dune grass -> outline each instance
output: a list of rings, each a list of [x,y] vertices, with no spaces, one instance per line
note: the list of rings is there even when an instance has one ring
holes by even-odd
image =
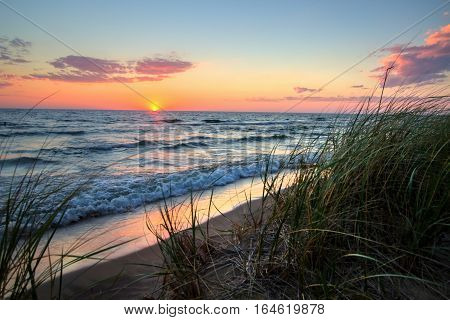
[[[287,177],[282,171],[269,175],[270,157],[261,178],[264,188],[260,208],[253,206],[249,197],[244,222],[219,234],[210,232],[209,223],[203,224],[196,206],[197,196],[191,195],[188,222],[168,203],[160,210],[164,221],[160,227],[147,225],[157,236],[164,263],[156,275],[163,283],[158,298],[259,299],[349,299],[448,298],[450,273],[449,150],[450,127],[449,98],[445,96],[433,97],[392,98],[364,104],[348,125],[332,134],[325,141],[299,138],[299,144],[287,160],[286,168],[298,163],[289,173],[289,187],[285,188]],[[23,174],[13,176],[0,205],[0,298],[20,299],[39,298],[41,285],[50,283],[50,297],[60,298],[63,271],[67,266],[110,249],[116,245],[80,256],[71,255],[71,251],[58,253],[50,252],[51,242],[70,201],[89,184],[89,179],[82,183],[65,179],[55,184],[55,175],[45,170],[37,170],[37,161]],[[43,213],[39,208],[56,195],[62,195],[50,212]],[[0,160],[4,158],[8,142],[1,146]],[[314,164],[304,164],[301,159],[314,158]],[[214,204],[211,192],[210,207]]]
[[[83,235],[68,247],[60,252],[52,252],[52,242],[56,232],[61,225],[69,203],[73,199],[89,185],[96,174],[90,174],[80,179],[74,179],[60,170],[56,167],[43,166],[39,167],[41,157],[39,152],[31,163],[27,163],[23,166],[19,163],[14,166],[12,173],[5,173],[4,161],[0,161],[0,179],[8,185],[3,185],[0,201],[0,299],[58,299],[63,298],[62,291],[62,283],[65,269],[83,260],[92,259],[97,263],[101,261],[100,255],[130,241],[116,242],[104,245],[88,252],[79,253],[80,249],[89,241],[94,240]],[[0,140],[0,160],[6,159],[12,139]]]
[[[50,245],[57,227],[63,216],[68,203],[79,191],[79,188],[71,188],[72,184],[66,181],[55,185],[52,175],[45,169],[40,170],[36,168],[37,160],[28,166],[23,174],[17,174],[18,166],[10,178],[2,177],[4,181],[8,179],[9,185],[6,191],[7,195],[2,195],[0,210],[0,298],[19,299],[38,298],[38,288],[46,281],[54,281],[62,273],[63,257],[46,262],[51,258]],[[38,210],[53,196],[64,192],[65,194],[50,212],[43,213]],[[7,150],[5,146],[2,153],[2,159],[6,156]],[[48,264],[43,270],[38,270],[43,264]]]
[[[265,187],[262,210],[248,212],[259,222],[234,227],[230,234],[217,238],[199,226],[193,201],[190,228],[182,232],[173,221],[174,212],[167,206],[162,210],[164,231],[169,237],[159,235],[159,245],[164,257],[163,270],[157,275],[163,278],[160,298],[259,299],[398,299],[449,298],[450,261],[449,160],[450,117],[448,113],[449,96],[434,97],[390,98],[364,104],[346,127],[329,136],[325,143],[303,146],[301,140],[292,158],[314,150],[314,164],[310,166],[300,165],[293,171],[295,178],[288,188],[281,189],[283,174],[270,177],[266,174],[262,180]]]

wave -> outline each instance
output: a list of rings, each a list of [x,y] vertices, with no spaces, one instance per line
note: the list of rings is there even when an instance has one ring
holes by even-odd
[[[225,123],[230,121],[215,119],[205,119],[201,121],[203,121],[203,122],[212,124],[217,123]]]
[[[30,126],[30,125],[22,123],[18,123],[6,121],[0,121],[0,126],[2,126],[19,129],[29,128]]]
[[[93,151],[109,151],[115,149],[129,149],[141,147],[150,147],[165,149],[176,149],[185,147],[190,148],[201,147],[205,147],[209,145],[203,142],[191,141],[188,140],[184,141],[180,141],[174,144],[170,142],[158,141],[140,140],[135,142],[115,144],[100,144],[83,148],[76,147],[71,149],[87,149]]]
[[[46,164],[57,163],[57,161],[49,160],[41,159],[43,158],[31,157],[21,156],[21,157],[5,159],[0,159],[0,164],[7,165],[22,165],[41,164]]]
[[[129,148],[136,148],[140,146],[158,145],[157,144],[157,142],[153,141],[143,140],[127,143],[114,143],[112,144],[104,143],[92,146],[82,147],[81,148],[77,147],[73,147],[72,149],[86,149],[92,151],[109,151],[114,149]]]
[[[265,136],[247,136],[235,139],[231,139],[230,142],[241,142],[245,141],[254,142],[268,140],[282,140],[290,138],[290,136],[283,134],[273,134],[275,135]]]
[[[67,209],[61,217],[61,223],[65,225],[76,222],[86,217],[113,214],[119,214],[129,212],[143,205],[155,202],[166,198],[186,195],[192,192],[209,189],[230,184],[244,178],[253,177],[266,173],[273,173],[282,169],[294,167],[298,162],[292,162],[289,166],[284,162],[287,158],[280,156],[274,156],[269,159],[256,159],[252,161],[228,164],[217,167],[204,168],[195,170],[190,170],[167,174],[146,175],[130,174],[115,176],[105,176],[99,177],[90,182],[90,185],[68,203]],[[52,210],[55,204],[66,196],[60,192],[49,197],[37,210],[44,215]],[[296,161],[313,162],[313,158],[308,155]],[[23,157],[23,160],[34,162],[42,159]]]
[[[269,141],[274,140],[283,140],[291,138],[291,136],[284,134],[275,134],[271,135],[252,135],[235,138],[216,138],[208,136],[197,136],[183,140],[169,141],[147,140],[142,140],[124,143],[96,143],[95,145],[85,146],[71,146],[61,149],[61,151],[67,150],[76,151],[86,150],[92,152],[108,152],[119,149],[135,149],[141,147],[158,149],[171,150],[186,148],[204,148],[219,145],[226,145],[236,143]],[[53,151],[59,151],[55,149],[50,149]]]
[[[180,119],[176,119],[176,118],[174,119],[166,119],[160,120],[161,122],[170,123],[179,123],[184,121]]]
[[[269,121],[239,121],[231,120],[209,119],[204,119],[206,120],[202,120],[202,122],[210,124],[219,124],[236,125],[240,127],[253,126],[269,126],[273,125],[292,126],[298,125],[304,123],[303,120],[299,121],[295,120],[291,120]]]
[[[141,140],[136,142],[119,144],[105,145],[106,144],[90,147],[87,149],[103,151],[121,148],[136,148],[141,146],[146,147],[151,146],[156,148],[167,149],[189,148],[204,147],[208,147],[215,144],[225,144],[241,142],[255,142],[267,140],[282,140],[290,138],[290,136],[283,134],[273,134],[275,135],[263,136],[246,136],[238,138],[225,139],[202,136],[193,137],[192,139],[181,140],[173,142]],[[203,142],[208,141],[209,143]]]
[[[282,163],[288,159],[282,156],[272,157],[268,163],[266,159],[250,162],[236,163],[213,168],[184,171],[168,174],[161,174],[150,176],[127,175],[111,177],[104,177],[93,182],[90,188],[69,202],[68,209],[62,219],[63,224],[71,223],[92,215],[102,215],[126,213],[143,205],[171,197],[186,195],[192,192],[209,189],[230,184],[244,178],[254,177],[268,172],[273,173],[282,169],[291,168],[301,162],[314,162],[313,155],[306,155],[287,165]]]
[[[0,135],[4,137],[27,136],[38,136],[59,135],[66,135],[77,136],[86,134],[86,131],[80,130],[75,130],[73,131],[22,131],[6,133],[1,133]]]
[[[172,145],[162,147],[165,149],[171,149],[186,148],[190,148],[205,147],[209,146],[209,144],[202,142],[183,142]]]
[[[78,130],[74,131],[54,131],[50,132],[50,134],[54,134],[67,135],[73,135],[75,136],[82,135],[86,134],[86,131],[81,130]]]
[[[94,182],[91,188],[70,201],[68,209],[62,218],[62,224],[68,224],[78,221],[83,218],[96,215],[118,214],[128,212],[140,206],[167,198],[187,194],[192,191],[196,191],[205,190],[213,187],[226,185],[243,178],[256,176],[266,170],[266,166],[262,162],[215,168],[211,170],[199,170],[187,171],[157,176],[151,179],[141,176],[124,176],[114,179],[110,177],[100,180]],[[268,169],[272,173],[280,169],[280,161],[273,161]]]

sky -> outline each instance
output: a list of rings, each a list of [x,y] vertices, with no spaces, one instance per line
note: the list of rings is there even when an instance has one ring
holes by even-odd
[[[0,108],[29,108],[45,97],[39,108],[56,108],[160,110],[257,111],[334,112],[348,105],[355,105],[379,86],[386,69],[394,63],[387,84],[387,94],[400,88],[418,88],[422,91],[448,86],[450,66],[450,5],[443,0],[413,1],[234,1],[98,1],[46,1],[0,0]],[[419,21],[439,6],[443,6],[424,21]],[[352,66],[350,70],[330,83],[338,75]],[[372,52],[370,57],[354,65]]]

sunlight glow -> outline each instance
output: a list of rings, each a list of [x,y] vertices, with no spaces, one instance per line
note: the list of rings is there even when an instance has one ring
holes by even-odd
[[[155,112],[160,110],[160,106],[155,103],[150,103],[149,107],[150,109],[150,110]]]

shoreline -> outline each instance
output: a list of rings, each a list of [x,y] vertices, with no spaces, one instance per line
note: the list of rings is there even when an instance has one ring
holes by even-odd
[[[150,275],[158,271],[158,265],[162,265],[162,258],[159,246],[157,243],[148,247],[134,251],[123,256],[115,257],[111,259],[106,258],[98,263],[69,272],[63,275],[61,295],[61,299],[144,299],[150,297],[157,292],[160,285],[158,279]],[[248,206],[250,205],[253,213],[261,211],[261,206],[262,202],[260,197],[241,204],[227,212],[210,218],[209,222],[205,221],[199,225],[199,228],[205,228],[209,223],[209,230],[215,235],[222,235],[233,228],[234,225],[240,225],[245,223],[249,213]],[[43,299],[51,299],[51,283],[45,283],[41,289],[41,294]],[[60,289],[57,287],[56,292]]]
[[[146,248],[157,243],[156,239],[146,226],[147,221],[157,225],[161,223],[159,208],[164,206],[164,201],[158,201],[125,214],[114,214],[90,218],[58,229],[52,241],[51,252],[68,252],[72,255],[83,255],[87,253],[96,251],[103,247],[107,247],[121,242],[130,241],[124,245],[108,251],[98,257],[103,258],[118,258]],[[194,194],[196,206],[200,213],[200,223],[207,220],[206,212],[208,208],[211,193],[213,189],[213,205],[210,214],[210,219],[225,212],[229,212],[248,200],[259,199],[262,195],[262,184],[258,177],[250,177],[227,185],[201,191]],[[189,194],[170,198],[166,201],[171,208],[179,205],[178,216],[189,215],[190,208],[189,201]],[[92,261],[83,260],[69,267],[64,271],[71,272],[92,265]],[[83,244],[76,248],[81,239]],[[47,267],[43,264],[42,268]]]

